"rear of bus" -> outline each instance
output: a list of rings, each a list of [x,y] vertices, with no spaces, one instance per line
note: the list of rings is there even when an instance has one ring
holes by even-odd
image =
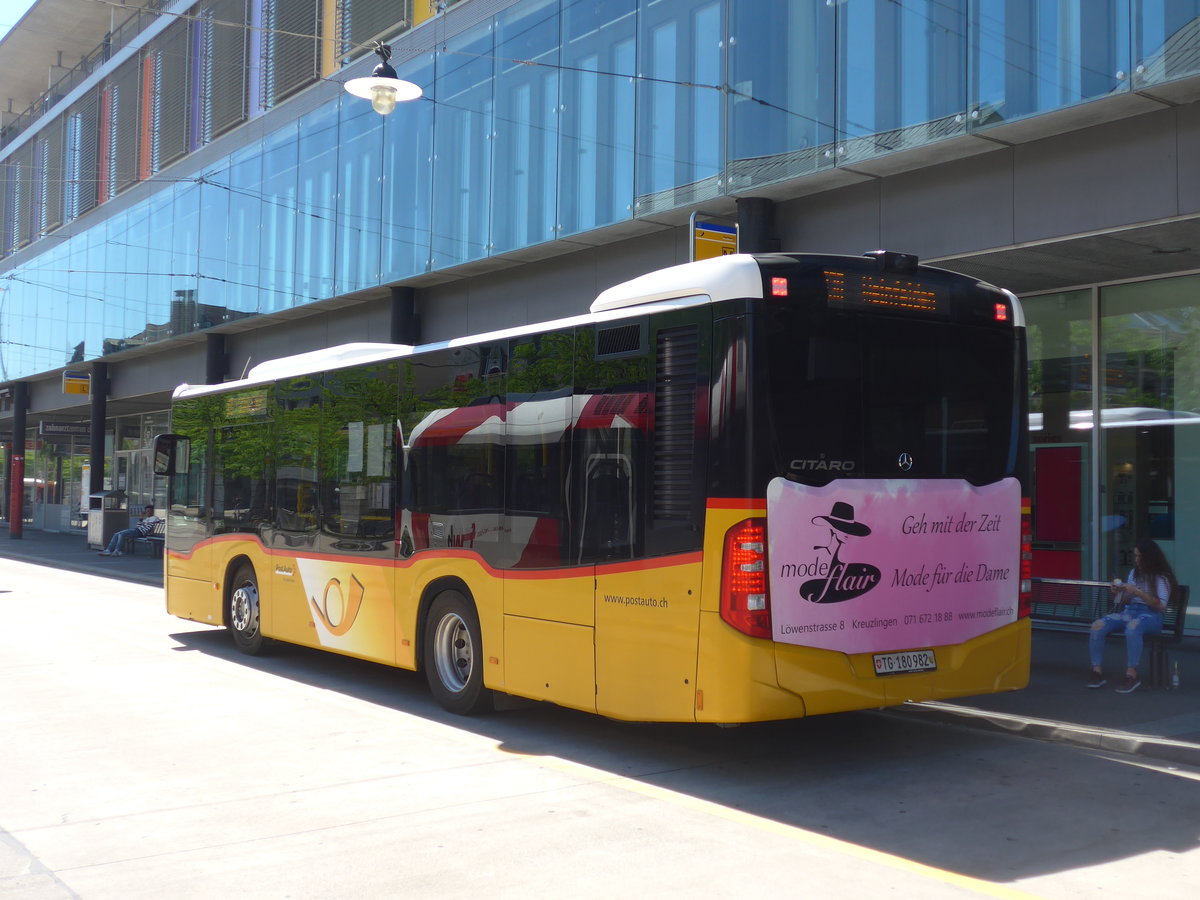
[[[710,721],[780,718],[1017,689],[1027,685],[1030,651],[1026,461],[1025,327],[1020,305],[1012,294],[967,277],[918,265],[913,257],[882,253],[859,258],[775,254],[758,256],[763,297],[715,305],[714,344],[725,357],[714,362],[706,559],[721,559],[720,586],[708,568],[705,587],[720,590],[719,613],[702,617],[697,718]]]

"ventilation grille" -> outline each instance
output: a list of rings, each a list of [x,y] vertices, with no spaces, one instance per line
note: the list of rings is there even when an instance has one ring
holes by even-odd
[[[691,518],[695,449],[696,392],[698,383],[698,327],[690,327],[660,331],[656,343],[657,360],[655,386],[653,518],[657,521],[668,520],[683,521]]]
[[[597,343],[596,352],[596,358],[618,356],[639,353],[642,348],[642,325],[637,323],[602,329],[597,329],[596,336]]]

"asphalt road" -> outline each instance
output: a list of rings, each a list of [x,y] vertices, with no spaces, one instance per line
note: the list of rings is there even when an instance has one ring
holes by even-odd
[[[1191,898],[1200,876],[1200,772],[1186,768],[887,713],[861,713],[732,729],[623,724],[535,703],[469,721],[436,708],[420,676],[294,647],[255,660],[235,654],[222,631],[170,618],[156,589],[0,559],[0,898],[373,897],[776,897],[1142,896]]]

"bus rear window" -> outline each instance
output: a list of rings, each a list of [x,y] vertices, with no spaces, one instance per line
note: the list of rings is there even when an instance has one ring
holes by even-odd
[[[944,320],[883,317],[851,313],[811,315],[795,306],[774,312],[767,335],[769,400],[779,471],[809,483],[822,483],[836,477],[959,477],[977,484],[989,483],[1011,473],[1016,464],[1015,399],[1021,383],[1014,367],[1014,332],[953,324]]]

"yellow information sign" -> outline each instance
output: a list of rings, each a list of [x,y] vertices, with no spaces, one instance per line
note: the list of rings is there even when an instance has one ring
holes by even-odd
[[[62,389],[64,394],[73,395],[90,395],[90,373],[68,372],[64,372],[62,378]]]
[[[693,223],[692,259],[699,260],[737,253],[737,226],[695,219]]]

